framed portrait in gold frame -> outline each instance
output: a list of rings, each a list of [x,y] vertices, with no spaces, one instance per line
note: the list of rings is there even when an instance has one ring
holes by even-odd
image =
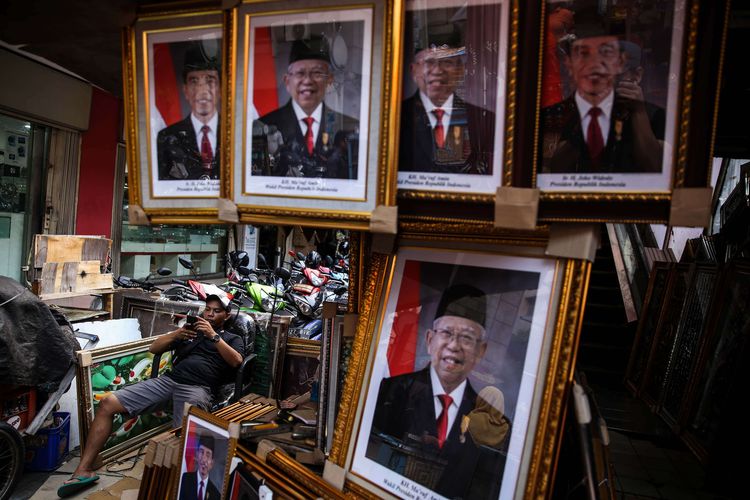
[[[191,406],[184,417],[181,446],[180,478],[174,499],[193,498],[225,498],[229,487],[229,477],[232,459],[234,457],[239,435],[239,423],[226,421],[195,406]]]
[[[400,1],[384,0],[360,4],[331,0],[316,2],[315,6],[298,1],[248,1],[233,9],[225,30],[230,58],[230,74],[225,111],[231,132],[226,144],[232,173],[222,177],[222,196],[234,201],[242,222],[284,221],[321,226],[326,224],[349,229],[367,229],[371,214],[377,206],[393,204],[392,173],[390,168],[392,119],[390,110],[394,73],[392,53],[399,20]]]
[[[572,352],[578,335],[590,264],[546,257],[534,247],[475,249],[428,248],[423,241],[412,247],[403,246],[394,257],[374,255],[371,274],[338,415],[330,460],[346,469],[346,488],[375,498],[382,495],[438,497],[492,498],[543,497],[550,483],[566,391],[572,371]]]
[[[519,86],[538,89],[535,95],[518,94],[518,120],[514,134],[514,167],[506,185],[540,188],[539,221],[599,221],[652,222],[669,220],[673,194],[676,189],[709,187],[717,102],[729,10],[727,1],[704,3],[692,0],[648,1],[633,3],[576,0],[565,2],[543,0],[525,3],[524,18],[539,28],[538,36],[524,34],[519,55]]]
[[[123,32],[123,67],[125,98],[125,118],[129,172],[129,204],[142,207],[147,215],[215,215],[223,163],[220,108],[223,76],[222,13],[218,9],[189,12],[179,11],[142,15]]]
[[[518,6],[511,0],[454,2],[449,1],[406,0],[405,5],[401,73],[400,127],[397,184],[403,195],[417,196],[416,191],[426,198],[447,197],[459,198],[461,194],[478,194],[493,195],[501,184],[506,146],[505,124],[508,76],[512,69],[509,56],[512,24],[511,17],[517,15]]]

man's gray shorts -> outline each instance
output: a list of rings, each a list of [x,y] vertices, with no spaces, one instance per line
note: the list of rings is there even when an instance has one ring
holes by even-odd
[[[129,414],[134,416],[166,409],[172,401],[173,421],[173,426],[178,427],[182,425],[184,409],[184,403],[188,403],[196,405],[209,412],[212,399],[212,395],[209,387],[183,384],[178,383],[168,376],[158,376],[160,377],[145,380],[123,388],[113,393]]]

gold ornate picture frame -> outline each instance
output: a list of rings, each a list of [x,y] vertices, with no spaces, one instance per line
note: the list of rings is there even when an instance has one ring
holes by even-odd
[[[539,129],[539,153],[536,172],[536,185],[545,192],[640,192],[667,193],[671,188],[677,162],[680,117],[686,102],[680,102],[680,83],[684,78],[683,68],[692,70],[682,64],[688,40],[682,36],[687,25],[687,0],[671,0],[658,6],[654,1],[643,2],[637,7],[614,7],[603,10],[595,2],[577,0],[567,4],[548,2],[545,6],[544,52],[541,56],[542,66]],[[642,22],[641,9],[655,13],[653,20]],[[597,119],[589,117],[594,110],[599,112]]]
[[[539,217],[540,222],[596,221],[647,222],[666,222],[677,208],[690,209],[698,200],[694,197],[671,207],[675,189],[709,187],[714,136],[706,131],[715,127],[729,3],[724,0],[708,3],[691,0],[649,1],[636,4],[607,5],[587,0],[576,0],[565,3],[542,0],[526,3],[523,18],[539,27],[538,36],[524,34],[519,55],[519,85],[537,88],[536,94],[518,94],[519,119],[514,134],[514,166],[505,186],[540,188]],[[589,78],[580,52],[590,56],[608,50],[611,60],[596,71],[597,79]],[[595,108],[603,110],[595,121],[587,112],[593,102],[584,95],[598,95]],[[600,124],[598,134],[591,124]]]
[[[329,0],[311,5],[298,1],[248,1],[231,10],[225,25],[226,45],[229,55],[229,74],[224,111],[228,131],[226,175],[222,174],[222,197],[235,203],[241,223],[292,223],[349,229],[366,229],[376,206],[394,204],[394,173],[392,168],[393,116],[390,112],[395,78],[393,53],[396,48],[401,6],[400,0],[382,0],[360,4]],[[310,126],[298,119],[297,114],[313,119]]]
[[[123,71],[125,95],[125,123],[127,143],[129,209],[143,212],[151,218],[192,217],[207,221],[215,220],[223,165],[221,104],[222,81],[227,72],[223,69],[222,14],[221,10],[156,12],[138,17],[134,23],[123,30]]]
[[[399,196],[408,198],[465,200],[472,195],[493,195],[502,182],[510,136],[504,132],[512,128],[514,108],[515,56],[517,32],[518,2],[513,0],[471,1],[460,4],[448,1],[406,0],[405,7],[402,52],[398,180]]]
[[[369,281],[338,417],[330,460],[345,469],[347,490],[371,496],[416,494],[492,498],[507,496],[545,496],[555,472],[552,467],[560,436],[559,430],[577,342],[590,263],[545,257],[534,247],[518,247],[504,253],[466,250],[460,251],[416,246],[400,248],[396,256],[373,255]],[[449,352],[436,347],[445,318],[454,315],[442,294],[446,290],[464,290],[470,284],[485,298],[470,303],[486,305],[486,336],[474,341],[460,337],[475,334],[450,332]],[[457,413],[449,418],[442,446],[435,433],[437,409],[430,381],[435,375],[442,385],[442,371],[462,372],[466,384]]]
[[[175,492],[175,498],[225,498],[228,490],[232,459],[235,455],[240,426],[238,422],[229,422],[191,405],[185,415],[182,428],[181,453],[178,487]],[[202,494],[198,493],[201,480],[204,480]]]

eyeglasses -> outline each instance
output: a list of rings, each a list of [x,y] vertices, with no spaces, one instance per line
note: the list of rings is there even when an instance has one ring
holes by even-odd
[[[466,330],[454,332],[454,331],[443,329],[432,330],[439,340],[447,344],[456,339],[459,344],[460,345],[465,348],[473,348],[477,346],[480,340],[474,335],[466,332],[471,332],[471,330]]]
[[[288,72],[288,75],[292,77],[297,80],[303,80],[307,77],[315,81],[319,82],[324,80],[329,77],[329,73],[325,71],[318,70],[306,71],[302,70],[298,70],[293,72]]]

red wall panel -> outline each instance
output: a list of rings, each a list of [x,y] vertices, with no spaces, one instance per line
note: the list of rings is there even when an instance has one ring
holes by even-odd
[[[99,89],[93,88],[89,129],[82,136],[76,228],[76,235],[104,235],[111,238],[112,213],[115,179],[114,179],[121,104],[119,99],[110,94]]]

